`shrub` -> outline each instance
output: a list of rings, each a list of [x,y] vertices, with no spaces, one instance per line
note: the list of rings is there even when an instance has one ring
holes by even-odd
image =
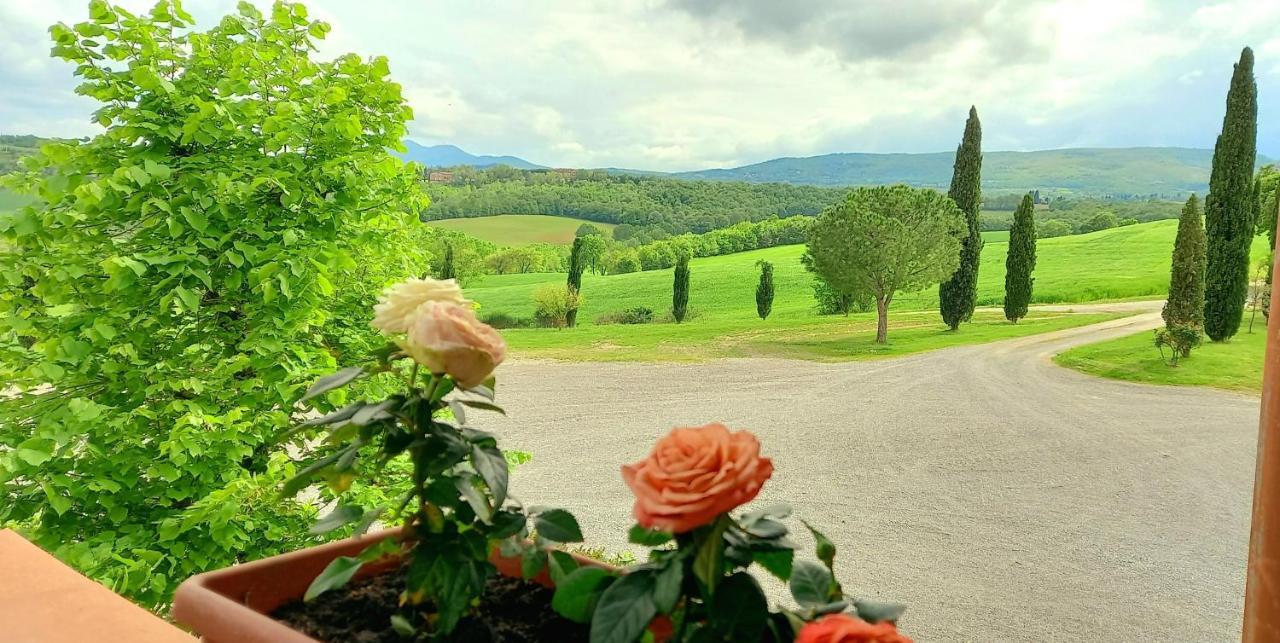
[[[1122,227],[1139,224],[1139,222],[1136,218],[1129,217],[1117,220],[1117,227]]]
[[[839,314],[847,316],[852,312],[868,312],[872,309],[874,302],[870,295],[858,296],[851,294],[838,292],[827,284],[822,278],[815,277],[812,285],[819,315],[830,315]]]
[[[632,307],[620,311],[616,311],[603,314],[597,317],[595,321],[596,325],[621,324],[646,324],[651,323],[654,319],[654,311],[648,307]]]
[[[563,328],[567,325],[569,311],[580,308],[583,299],[581,294],[566,286],[558,285],[544,285],[534,291],[533,298],[536,306],[535,319],[538,325],[546,327]]]
[[[1080,233],[1088,233],[1117,227],[1119,223],[1116,217],[1112,212],[1104,211],[1094,215],[1082,223],[1079,230]]]
[[[74,64],[81,94],[101,100],[94,117],[106,130],[86,143],[47,145],[6,185],[39,200],[0,218],[0,381],[12,389],[0,403],[0,444],[19,447],[0,449],[0,524],[17,525],[37,543],[95,580],[151,608],[165,606],[176,583],[195,573],[292,549],[313,540],[305,528],[315,511],[311,502],[279,500],[276,487],[294,468],[282,454],[270,455],[308,381],[334,367],[344,348],[325,335],[340,306],[365,240],[426,206],[412,170],[388,152],[401,147],[409,110],[382,57],[364,61],[352,54],[321,62],[310,57],[329,25],[310,21],[303,6],[278,2],[268,18],[248,3],[205,33],[189,31],[194,20],[175,2],[138,16],[94,0],[87,23],[52,26],[54,56]],[[426,265],[411,260],[417,275]]]
[[[493,328],[498,329],[529,328],[535,325],[533,319],[519,317],[507,313],[497,312],[486,314],[482,317],[482,321]]]
[[[1063,221],[1054,219],[1041,222],[1037,227],[1037,237],[1042,239],[1055,237],[1068,236],[1075,232],[1071,225]]]
[[[1154,331],[1154,345],[1159,351],[1163,360],[1170,366],[1177,366],[1180,358],[1188,357],[1193,349],[1201,344],[1202,338],[1200,330],[1193,326],[1182,324],[1173,324],[1165,328],[1159,328]],[[1165,348],[1169,348],[1169,353],[1166,357]]]
[[[611,275],[618,274],[624,274],[640,271],[641,265],[635,249],[615,249],[606,253],[602,261],[606,272]]]

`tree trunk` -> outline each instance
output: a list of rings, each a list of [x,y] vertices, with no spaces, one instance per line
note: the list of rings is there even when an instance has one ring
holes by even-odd
[[[888,302],[887,297],[877,296],[876,299],[878,317],[877,324],[876,343],[884,345],[887,341],[887,314]]]

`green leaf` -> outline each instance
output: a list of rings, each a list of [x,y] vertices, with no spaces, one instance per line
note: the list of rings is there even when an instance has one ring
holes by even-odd
[[[670,614],[675,607],[680,597],[684,576],[683,566],[678,558],[668,561],[666,566],[656,573],[653,596],[653,601],[658,612],[664,614]]]
[[[612,583],[601,595],[591,619],[590,643],[633,643],[643,633],[657,613],[652,595],[654,582],[652,574],[646,571],[635,571]]]
[[[311,419],[303,422],[301,426],[307,427],[314,426],[318,426],[342,422],[349,419],[365,405],[362,403],[357,402],[344,407],[321,417]]]
[[[906,605],[895,603],[871,601],[859,599],[854,602],[855,609],[859,617],[868,622],[873,623],[887,621],[896,623],[906,609]]]
[[[548,551],[548,569],[552,582],[557,585],[563,581],[565,577],[574,571],[578,568],[578,564],[571,555],[563,551],[555,550]]]
[[[522,552],[521,563],[521,573],[524,579],[531,579],[537,576],[547,565],[547,554],[545,551],[535,547],[530,547]]]
[[[551,604],[553,609],[562,616],[577,623],[588,623],[603,591],[614,581],[614,577],[605,570],[595,567],[582,567],[573,571],[557,583]]]
[[[794,550],[784,548],[775,550],[752,552],[753,560],[776,577],[785,582],[790,579],[794,560]]]
[[[787,535],[788,531],[785,525],[772,519],[765,518],[757,521],[744,529],[755,537],[767,540],[777,539]]]
[[[823,562],[829,569],[833,569],[836,548],[833,542],[822,533],[816,529],[806,521],[802,521],[803,523],[813,536],[815,540],[815,551],[817,558]]]
[[[486,402],[474,400],[462,399],[464,400],[458,400],[460,403],[469,407],[496,412],[505,415],[505,410],[502,408],[494,404]]]
[[[29,465],[37,466],[52,458],[52,454],[56,444],[54,440],[46,438],[29,438],[18,445],[16,449],[17,456]]]
[[[574,543],[584,541],[576,518],[566,510],[560,509],[551,509],[538,513],[534,518],[534,528],[539,538],[558,543]]]
[[[701,536],[693,566],[694,575],[700,580],[708,595],[713,595],[717,586],[721,580],[724,572],[724,549],[725,545],[723,535],[729,524],[727,516],[721,515]]]
[[[492,510],[483,494],[475,485],[473,476],[468,475],[454,478],[456,488],[481,521],[488,524],[491,518]]]
[[[471,461],[473,466],[483,479],[493,495],[495,508],[500,507],[506,501],[509,479],[509,470],[507,462],[501,451],[497,447],[473,445],[471,451]],[[556,541],[560,542],[578,542],[576,541]]]
[[[208,228],[208,221],[206,216],[202,213],[190,207],[181,207],[180,212],[187,224],[196,230],[202,233],[206,232]]]
[[[333,511],[317,520],[315,524],[309,529],[310,533],[317,535],[327,533],[362,518],[365,513],[360,506],[339,504]]]
[[[309,388],[300,401],[305,401],[312,398],[347,384],[364,375],[366,371],[361,367],[349,367],[328,376],[326,376],[318,380]]]
[[[526,518],[524,514],[516,511],[496,511],[491,521],[491,527],[488,534],[489,538],[494,539],[500,539],[517,534],[526,525]]]
[[[49,483],[41,481],[40,485],[50,505],[59,516],[60,516],[70,509],[72,505],[72,500],[56,492]]]
[[[416,634],[416,630],[412,624],[403,616],[399,614],[393,614],[390,618],[390,622],[393,630],[399,635],[403,637],[411,637]]]
[[[828,603],[833,582],[830,571],[822,565],[815,562],[805,560],[796,562],[793,567],[790,579],[790,592],[797,603],[803,607],[812,608]]]
[[[776,504],[748,512],[740,517],[739,524],[745,528],[749,527],[762,519],[769,518],[775,520],[783,520],[790,516],[793,510],[790,505],[784,504]]]
[[[306,591],[303,600],[308,602],[327,591],[344,586],[351,579],[364,563],[358,558],[344,556],[336,558],[328,564],[322,572],[315,578]]]
[[[638,524],[631,527],[628,533],[628,539],[630,543],[651,547],[660,546],[670,541],[675,537],[672,533],[664,531],[651,529],[646,528]]]
[[[710,607],[711,627],[721,634],[724,640],[733,641],[759,641],[769,614],[767,601],[757,582],[749,573],[739,572],[728,577],[714,595]]]

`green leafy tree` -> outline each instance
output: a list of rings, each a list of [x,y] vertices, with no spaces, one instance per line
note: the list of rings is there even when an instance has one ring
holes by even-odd
[[[174,585],[194,573],[299,547],[306,541],[311,504],[278,499],[277,486],[293,469],[275,446],[308,382],[334,366],[341,347],[323,345],[336,294],[354,264],[352,250],[380,225],[396,226],[426,205],[412,170],[388,152],[400,148],[411,113],[383,58],[315,60],[311,56],[329,26],[309,19],[303,5],[278,2],[266,17],[247,2],[209,31],[194,31],[192,18],[178,2],[163,1],[142,16],[93,0],[86,23],[52,26],[53,55],[74,65],[80,94],[100,102],[93,118],[106,130],[86,142],[48,144],[5,184],[37,201],[0,218],[0,379],[10,388],[0,401],[0,444],[14,446],[0,450],[0,524],[17,525],[38,543],[93,578],[151,608],[167,604]]]
[[[605,265],[604,258],[608,248],[608,243],[603,235],[590,235],[582,237],[581,257],[585,266],[595,274],[600,275],[605,273]]]
[[[962,139],[956,153],[952,180],[948,194],[964,215],[967,226],[967,233],[963,239],[960,260],[953,274],[939,286],[940,313],[945,323],[953,330],[957,330],[960,324],[970,319],[975,308],[980,257],[983,244],[979,226],[979,212],[981,204],[981,126],[975,107],[971,107]]]
[[[677,323],[683,322],[687,315],[688,309],[690,273],[689,264],[689,255],[682,254],[678,257],[674,270],[672,315]]]
[[[452,244],[445,243],[444,249],[444,253],[441,265],[438,274],[438,278],[443,280],[452,279],[456,279],[457,275],[454,264],[454,252]]]
[[[586,266],[583,254],[585,238],[581,236],[575,238],[571,251],[567,279],[567,289],[575,295],[579,295],[581,291],[582,276]],[[576,323],[577,308],[575,305],[566,312],[565,321],[567,327],[574,327]]]
[[[895,293],[917,291],[952,275],[956,270],[966,232],[965,216],[950,198],[931,190],[897,185],[855,189],[845,199],[823,211],[809,230],[808,251],[815,272],[838,292],[869,293],[875,298],[878,317],[876,342],[887,342],[887,313]]]
[[[1068,236],[1074,233],[1074,231],[1070,224],[1060,220],[1054,219],[1050,219],[1037,225],[1037,238],[1051,238],[1055,237]]]
[[[1024,196],[1022,201],[1015,213],[1010,233],[1006,263],[1004,312],[1007,319],[1015,324],[1018,319],[1026,316],[1031,299],[1034,279],[1033,274],[1036,262],[1036,231],[1034,219],[1034,200],[1029,194]]]
[[[1079,232],[1082,234],[1100,231],[1118,227],[1121,223],[1114,213],[1109,211],[1103,211],[1092,216],[1080,224]]]
[[[1205,284],[1204,330],[1213,341],[1225,341],[1237,332],[1242,318],[1248,284],[1249,254],[1254,224],[1253,170],[1256,158],[1257,90],[1253,72],[1254,59],[1252,50],[1246,47],[1235,67],[1227,99],[1222,131],[1216,142],[1205,209],[1205,225],[1207,242]]]
[[[1162,310],[1162,316],[1168,329],[1172,330],[1177,324],[1199,330],[1203,324],[1205,285],[1206,240],[1197,197],[1193,194],[1187,201],[1179,222],[1171,264],[1171,276],[1167,301]]]
[[[774,296],[773,264],[762,260],[757,262],[761,270],[760,276],[755,295],[757,311],[759,317],[764,321],[770,315]]]

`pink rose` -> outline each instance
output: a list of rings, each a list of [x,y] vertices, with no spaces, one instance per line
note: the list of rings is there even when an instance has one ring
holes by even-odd
[[[463,388],[472,388],[484,382],[505,357],[506,347],[504,340],[493,328],[479,321],[470,306],[444,301],[428,301],[422,304],[409,315],[406,337],[399,344],[411,357],[435,374],[448,374]]]
[[[650,528],[682,533],[710,523],[718,516],[752,500],[773,472],[772,460],[760,456],[760,444],[754,435],[745,431],[733,433],[721,424],[713,423],[702,427],[674,429],[657,443],[649,456],[640,462],[622,467],[623,478],[636,496],[633,513],[640,525]]]

